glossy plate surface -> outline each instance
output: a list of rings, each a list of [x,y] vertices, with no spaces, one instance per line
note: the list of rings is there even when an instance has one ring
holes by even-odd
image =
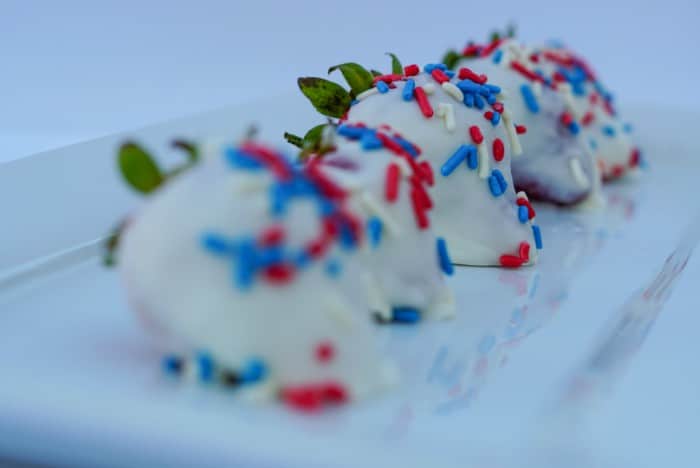
[[[231,392],[178,384],[163,377],[158,370],[159,357],[127,308],[116,275],[100,267],[94,242],[137,202],[121,185],[114,170],[114,148],[125,136],[119,135],[0,165],[0,211],[4,216],[0,261],[0,458],[78,466],[233,465],[262,467],[365,466],[475,466],[592,467],[698,466],[695,443],[700,426],[700,380],[698,328],[700,261],[689,256],[697,238],[699,143],[677,135],[693,135],[696,115],[635,106],[629,113],[651,168],[640,179],[605,187],[609,208],[603,212],[568,212],[538,205],[545,246],[538,267],[512,271],[489,268],[459,268],[451,281],[459,303],[456,321],[379,329],[379,340],[402,370],[402,382],[395,391],[363,403],[312,416],[299,415],[278,405],[254,406]],[[238,136],[249,122],[265,122],[262,135],[277,137],[284,129],[300,133],[316,121],[301,98],[287,97],[197,116],[132,133],[158,151],[174,136]],[[293,117],[278,115],[281,108],[299,110]],[[295,121],[295,128],[284,128],[284,121]]]

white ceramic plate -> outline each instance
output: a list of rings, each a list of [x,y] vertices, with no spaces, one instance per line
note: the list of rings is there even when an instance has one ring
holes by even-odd
[[[692,260],[680,271],[697,236],[687,229],[699,208],[695,185],[700,147],[691,137],[696,114],[638,107],[629,111],[651,169],[638,180],[606,187],[609,208],[603,213],[573,212],[537,207],[545,244],[538,267],[512,271],[489,268],[460,268],[450,281],[456,292],[459,312],[456,321],[379,329],[379,340],[402,369],[402,382],[395,391],[365,403],[311,416],[299,415],[278,405],[255,407],[238,399],[235,392],[188,386],[165,379],[159,372],[159,357],[125,305],[115,273],[102,269],[96,257],[96,241],[137,201],[121,184],[114,169],[114,148],[126,136],[117,135],[0,165],[0,370],[0,458],[75,466],[240,466],[253,467],[374,466],[484,466],[588,467],[697,466],[696,438],[700,425],[697,324],[699,262]],[[284,129],[300,132],[317,121],[302,97],[290,96],[202,115],[134,132],[130,134],[160,152],[172,136],[237,136],[249,122],[265,122],[262,135],[278,137]],[[679,283],[667,305],[668,291]]]

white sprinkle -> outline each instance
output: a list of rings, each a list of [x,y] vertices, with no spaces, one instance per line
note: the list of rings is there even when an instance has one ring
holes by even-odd
[[[501,101],[507,100],[507,99],[509,95],[508,91],[501,89],[501,92],[496,95],[497,100],[503,102]]]
[[[427,83],[422,86],[426,95],[432,95],[435,91],[436,89],[434,84],[432,83]]]
[[[437,115],[443,118],[446,128],[449,132],[453,132],[456,127],[454,106],[451,104],[443,103],[439,103],[437,107]]]
[[[460,103],[462,103],[464,97],[463,93],[457,86],[450,82],[444,82],[441,86],[445,92],[453,98]]]
[[[484,141],[477,145],[478,159],[478,174],[480,178],[485,179],[489,176],[490,168],[489,159],[489,155],[488,150]]]
[[[582,189],[586,189],[590,187],[590,183],[583,170],[580,162],[577,158],[572,158],[569,162],[570,169],[573,177],[576,182]]]
[[[236,176],[231,178],[231,183],[233,184],[235,192],[240,194],[253,193],[267,189],[272,181],[272,178],[267,175],[239,172]]]
[[[370,96],[379,92],[377,88],[375,86],[364,91],[357,95],[356,100],[361,101],[366,98]]]
[[[339,324],[346,328],[352,328],[353,322],[353,318],[352,311],[345,300],[338,294],[328,294],[325,305],[323,309],[327,314]]]
[[[533,93],[536,97],[540,97],[542,93],[543,87],[542,88],[542,83],[538,81],[537,81],[532,84],[532,87]]]
[[[518,135],[512,120],[509,110],[504,109],[504,111],[502,114],[502,118],[504,122],[512,153],[515,156],[522,154],[522,148],[520,144]]]
[[[375,197],[370,192],[363,192],[360,198],[360,202],[365,206],[366,210],[373,214],[374,216],[378,217],[387,230],[387,234],[394,237],[400,236],[401,230],[398,223],[394,220],[381,203],[377,201]]]
[[[398,165],[402,176],[406,178],[409,178],[413,173],[412,168],[410,167],[408,162],[407,162],[402,158],[396,158],[392,161],[397,165]]]
[[[525,191],[519,191],[516,196],[517,196],[518,199],[524,199],[529,201],[529,199]]]
[[[557,90],[563,98],[567,111],[571,114],[574,119],[578,120],[582,118],[576,107],[574,97],[571,89],[571,85],[565,82],[557,83]]]

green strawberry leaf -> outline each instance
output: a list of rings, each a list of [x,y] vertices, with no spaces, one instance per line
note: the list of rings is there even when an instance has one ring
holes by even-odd
[[[447,69],[453,70],[462,57],[456,50],[451,49],[446,52],[441,61],[443,63],[449,68]]]
[[[303,94],[307,97],[316,110],[322,114],[330,117],[339,118],[349,109],[352,99],[349,93],[338,84],[331,81],[315,77],[302,77],[298,79],[298,85]]]
[[[171,146],[177,149],[183,150],[187,155],[190,163],[196,163],[199,159],[199,150],[197,146],[193,142],[180,139],[172,141]]]
[[[379,71],[373,69],[369,72],[375,77],[377,76],[381,76],[384,74]]]
[[[301,149],[303,149],[304,145],[304,138],[301,137],[297,135],[287,132],[285,132],[284,135],[285,140],[289,143]]]
[[[123,220],[113,229],[105,240],[103,246],[103,251],[102,262],[105,267],[111,267],[115,266],[117,262],[116,257],[116,253],[124,230],[128,224],[128,220]]]
[[[320,124],[310,129],[305,135],[303,139],[303,148],[312,148],[317,149],[321,147],[323,134],[324,129],[329,125],[327,124]]]
[[[391,57],[392,65],[392,73],[402,75],[403,73],[403,67],[396,55],[390,52],[385,53]]]
[[[327,74],[331,74],[335,70],[339,69],[351,89],[351,93],[355,96],[368,89],[373,86],[373,78],[370,72],[360,65],[352,62],[348,62],[330,67]]]
[[[138,145],[132,142],[128,142],[121,145],[118,154],[118,166],[123,177],[130,186],[137,191],[146,194],[151,192],[163,183],[165,177],[151,155]]]

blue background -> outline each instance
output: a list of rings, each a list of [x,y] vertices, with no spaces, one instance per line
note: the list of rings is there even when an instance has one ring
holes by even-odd
[[[655,3],[598,1],[576,2],[511,1],[485,2],[442,0],[438,2],[381,2],[366,0],[343,2],[300,0],[288,2],[197,1],[184,4],[172,1],[73,1],[51,2],[0,0],[0,162],[46,149],[226,105],[294,90],[297,75],[324,74],[328,65],[351,60],[377,67],[388,67],[385,51],[394,51],[405,63],[437,60],[448,47],[461,47],[468,38],[484,39],[492,28],[505,25],[510,19],[518,23],[521,39],[533,41],[554,37],[563,39],[586,55],[621,102],[644,102],[691,109],[700,104],[700,92],[696,86],[699,2],[674,0]]]

